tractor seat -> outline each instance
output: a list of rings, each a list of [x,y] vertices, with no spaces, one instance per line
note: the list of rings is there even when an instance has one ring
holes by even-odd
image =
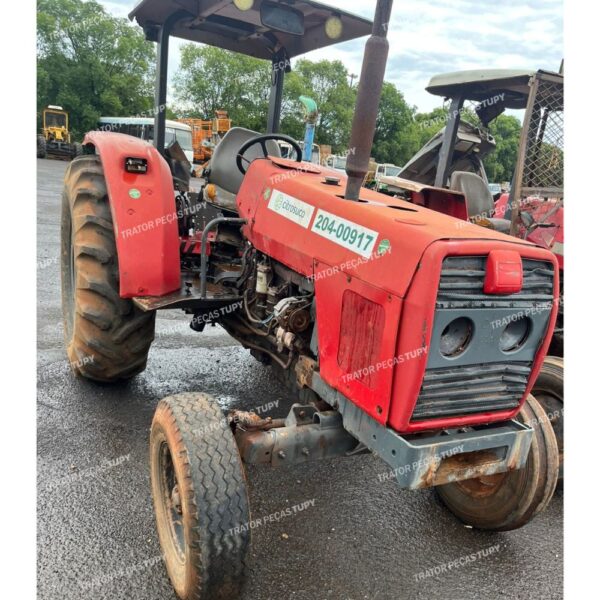
[[[251,130],[239,127],[234,127],[228,131],[214,150],[210,163],[210,172],[206,180],[231,195],[236,195],[239,191],[244,177],[236,165],[237,156],[242,146],[251,139],[262,134]],[[244,157],[251,161],[257,158],[263,158],[262,146],[258,145],[249,148]],[[281,153],[277,142],[270,140],[266,142],[269,155],[280,157]],[[247,167],[248,163],[243,163]]]
[[[494,230],[504,233],[509,233],[511,224],[510,220],[497,218],[492,218],[495,208],[493,197],[486,183],[479,175],[470,172],[458,171],[452,172],[449,189],[460,192],[464,195],[466,200],[468,217],[480,217],[491,223]]]

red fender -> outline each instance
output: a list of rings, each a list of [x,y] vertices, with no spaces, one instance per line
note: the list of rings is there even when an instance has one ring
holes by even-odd
[[[83,144],[94,146],[102,164],[107,187],[114,228],[118,258],[120,281],[120,297],[127,298],[142,296],[161,296],[180,288],[180,269],[179,240],[176,205],[171,173],[166,161],[150,143],[131,136],[112,132],[94,131],[86,134]],[[130,157],[147,159],[147,173],[130,173],[125,170],[125,160]]]

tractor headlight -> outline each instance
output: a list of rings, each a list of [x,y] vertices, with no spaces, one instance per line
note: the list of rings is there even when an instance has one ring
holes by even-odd
[[[330,17],[326,20],[325,27],[325,31],[328,38],[333,39],[338,39],[341,37],[343,30],[343,25],[341,20],[339,16],[334,15]]]
[[[234,0],[234,4],[239,10],[244,11],[250,10],[253,6],[254,4],[254,0]]]
[[[440,351],[443,356],[450,358],[454,358],[460,355],[466,350],[472,339],[474,330],[474,325],[472,321],[465,317],[460,317],[449,323],[443,330],[440,341]]]
[[[514,352],[520,349],[528,339],[531,328],[531,322],[529,318],[525,317],[510,322],[505,328],[500,337],[500,349],[506,353]]]

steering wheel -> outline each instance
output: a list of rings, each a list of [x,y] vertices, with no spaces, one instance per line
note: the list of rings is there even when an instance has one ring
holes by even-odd
[[[244,165],[242,161],[244,161],[250,165],[252,161],[248,159],[244,156],[248,149],[257,144],[260,144],[265,158],[269,155],[266,142],[270,140],[280,140],[289,143],[296,153],[295,161],[299,163],[302,162],[303,151],[298,143],[291,137],[281,134],[267,134],[257,136],[247,141],[240,149],[237,155],[236,164],[241,173],[245,175],[247,171],[247,166]]]

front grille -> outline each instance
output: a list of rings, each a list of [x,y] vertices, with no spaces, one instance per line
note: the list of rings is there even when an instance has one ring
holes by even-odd
[[[412,418],[416,420],[455,416],[512,409],[517,407],[525,391],[531,368],[531,363],[515,362],[491,363],[466,367],[457,367],[442,369],[428,370],[425,375],[420,394],[415,407]]]
[[[533,362],[546,331],[553,301],[554,267],[551,262],[523,258],[523,286],[520,292],[508,295],[484,295],[484,283],[486,274],[487,256],[451,256],[443,261],[436,303],[436,314],[431,338],[428,362],[421,388],[412,416],[412,421],[503,411],[517,408],[525,392]],[[463,354],[448,359],[441,353],[440,342],[445,326],[453,320],[462,317],[470,318],[474,325],[473,337]],[[530,334],[520,348],[511,353],[501,351],[500,338],[507,325],[512,322],[516,315],[527,316],[531,324]]]
[[[521,291],[515,294],[499,296],[491,296],[483,293],[487,259],[486,255],[478,257],[448,257],[443,262],[436,308],[493,308],[530,306],[540,303],[551,303],[553,299],[554,272],[552,263],[537,260],[523,259],[523,287]]]

